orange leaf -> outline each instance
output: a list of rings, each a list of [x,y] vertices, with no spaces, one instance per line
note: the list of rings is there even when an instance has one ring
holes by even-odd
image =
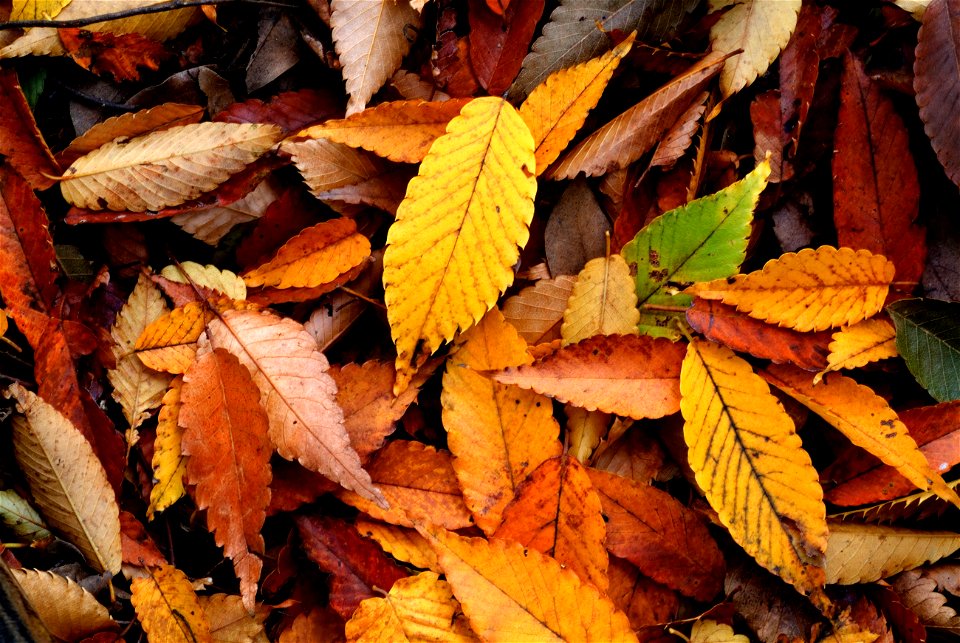
[[[167,564],[150,572],[148,577],[134,579],[131,584],[131,601],[138,617],[150,643],[213,643],[209,624],[189,579],[179,570]]]
[[[384,103],[351,115],[344,119],[330,120],[301,131],[295,136],[317,139],[322,138],[352,147],[365,149],[393,161],[405,163],[418,163],[422,161],[434,140],[445,132],[447,124],[470,99],[454,99],[440,102],[428,102],[420,100],[400,101]]]
[[[633,563],[645,575],[699,601],[708,601],[721,590],[725,565],[723,556],[701,519],[667,493],[653,487],[603,471],[588,469],[589,477],[599,495],[607,525],[606,546],[610,552]]]
[[[414,441],[396,440],[387,444],[366,467],[372,478],[391,506],[386,510],[380,509],[376,504],[350,491],[344,491],[339,494],[340,499],[376,518],[399,526],[414,527],[412,520],[431,522],[452,529],[460,529],[472,525],[470,513],[464,503],[451,462],[450,453]]]
[[[675,592],[644,576],[630,563],[612,555],[608,571],[609,579],[607,594],[616,606],[627,614],[630,624],[635,630],[647,626],[663,623],[673,619],[678,612],[680,604],[679,598]]]
[[[351,445],[343,421],[343,415],[335,400],[336,386],[328,372],[328,362],[301,324],[266,311],[228,310],[210,324],[207,331],[213,348],[225,348],[239,358],[241,363],[249,369],[260,392],[269,420],[269,437],[280,455],[288,460],[296,459],[307,468],[320,473],[340,484],[380,503],[384,503],[382,494],[372,485],[369,475],[361,468],[359,456]]]
[[[0,73],[0,105],[4,105],[0,112],[0,155],[6,157],[13,168],[23,176],[32,189],[44,190],[50,187],[56,182],[53,178],[61,173],[37,126],[31,109],[19,84],[17,73],[14,69],[2,69]]]
[[[388,553],[396,560],[408,563],[417,568],[441,572],[433,548],[416,530],[368,520],[361,517],[355,522],[355,528],[361,535],[374,540]]]
[[[513,540],[550,556],[569,569],[573,570],[582,580],[591,583],[601,590],[606,590],[608,558],[604,545],[606,526],[601,511],[600,499],[594,490],[586,471],[577,461],[566,455],[546,460],[521,484],[512,503],[504,511],[503,522],[493,534],[493,538]]]
[[[559,426],[553,417],[551,400],[538,394],[495,382],[477,372],[528,362],[526,344],[506,321],[497,309],[493,309],[475,326],[460,336],[461,345],[447,361],[441,397],[443,409],[442,419],[449,447],[455,458],[453,464],[462,489],[465,503],[473,513],[476,524],[487,533],[491,533],[500,525],[503,510],[514,496],[517,486],[546,459],[561,454],[562,448],[558,440]]]
[[[262,563],[256,554],[263,554],[264,542],[259,532],[265,521],[271,475],[269,460],[272,451],[267,437],[268,419],[259,403],[260,394],[247,369],[236,357],[221,348],[201,355],[184,375],[179,423],[183,428],[182,449],[187,458],[186,479],[196,487],[193,494],[198,508],[207,510],[207,520],[217,543],[232,560],[240,583],[244,605],[252,612]]]
[[[148,324],[137,340],[134,349],[136,353],[145,366],[154,370],[178,374],[184,373],[193,362],[197,347],[196,343],[203,333],[206,323],[213,317],[200,303],[190,302],[160,317]]]
[[[274,286],[280,288],[302,287],[311,288],[323,285],[333,281],[357,266],[370,254],[370,242],[365,236],[356,232],[356,225],[352,219],[339,218],[309,227],[285,243],[271,260],[246,274],[243,279],[248,286]]]
[[[625,615],[594,587],[550,557],[511,541],[464,538],[440,528],[421,528],[421,533],[433,544],[444,572],[472,627],[482,640],[493,642],[564,640],[607,642],[633,642],[638,641]]]
[[[680,398],[679,387],[680,365],[684,355],[685,345],[647,336],[613,335],[594,337],[560,349],[542,358],[535,364],[508,368],[494,375],[496,381],[530,389],[589,410],[598,410],[639,419],[660,417],[678,412]]]
[[[163,60],[171,56],[171,52],[162,44],[136,33],[116,34],[107,31],[99,32],[65,28],[58,30],[59,37],[69,56],[82,67],[100,75],[109,74],[116,81],[140,80],[140,68],[156,71]]]

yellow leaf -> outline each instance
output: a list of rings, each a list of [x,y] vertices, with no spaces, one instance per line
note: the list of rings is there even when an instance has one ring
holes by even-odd
[[[231,271],[220,269],[213,265],[202,265],[192,261],[185,261],[178,264],[165,266],[159,275],[175,283],[190,284],[215,291],[234,300],[245,300],[247,295],[245,281]]]
[[[755,318],[804,332],[822,330],[856,323],[881,311],[894,273],[894,265],[882,256],[872,254],[865,250],[855,251],[849,248],[834,249],[828,245],[815,249],[804,249],[797,253],[788,253],[766,263],[762,269],[748,274],[696,284],[685,291],[703,298],[722,301]]]
[[[9,17],[9,21],[46,20],[50,20],[57,16],[71,0],[13,0],[12,7]]]
[[[561,275],[553,279],[539,279],[532,286],[525,288],[504,302],[502,310],[505,319],[515,327],[528,344],[533,345],[559,338],[559,330],[576,277],[568,275]]]
[[[243,605],[240,596],[219,593],[208,596],[197,596],[210,626],[213,643],[270,643],[264,629],[263,621],[269,616],[271,610],[268,606],[261,604],[256,606],[254,613],[250,614]]]
[[[407,563],[417,568],[441,573],[435,552],[426,540],[416,530],[359,518],[354,525],[360,534],[374,540],[388,553],[394,558]]]
[[[349,99],[347,106],[347,115],[363,110],[370,98],[399,67],[402,60],[409,50],[414,38],[408,35],[419,30],[421,21],[419,13],[410,7],[409,0],[333,0],[330,6],[330,23],[334,44],[340,61]]]
[[[511,105],[498,97],[475,98],[448,124],[447,133],[436,140],[409,186],[388,234],[383,277],[388,318],[397,351],[397,394],[406,388],[416,368],[445,341],[452,339],[455,333],[476,323],[513,281],[513,266],[529,237],[528,227],[533,215],[533,198],[536,190],[535,163],[532,138],[527,127]]]
[[[869,319],[843,328],[832,334],[832,340],[829,346],[828,367],[815,376],[814,383],[819,383],[825,373],[845,369],[854,369],[874,361],[897,356],[895,327],[886,319]]]
[[[347,218],[338,218],[309,227],[290,239],[279,248],[272,259],[245,274],[243,280],[250,286],[271,286],[279,288],[305,287],[311,288],[327,284],[361,264],[370,254],[371,246],[366,236],[357,232],[355,221]]]
[[[477,525],[487,533],[492,533],[500,525],[503,511],[515,495],[517,486],[546,459],[560,454],[562,449],[558,440],[559,426],[553,416],[552,401],[534,392],[494,382],[478,372],[530,362],[525,343],[495,308],[475,326],[461,336],[461,345],[448,360],[442,383],[442,419],[449,447],[454,456],[453,466],[463,492],[464,501],[473,514]]]
[[[112,349],[116,362],[116,368],[108,370],[108,377],[114,389],[113,396],[120,406],[132,432],[150,415],[150,411],[159,406],[170,379],[169,375],[145,367],[134,351],[137,339],[151,322],[168,310],[159,290],[147,276],[141,273],[132,294],[119,312],[111,331],[111,336],[114,341]]]
[[[92,567],[100,571],[119,573],[121,565],[119,508],[103,468],[90,444],[70,421],[41,398],[16,383],[8,388],[7,397],[15,398],[18,409],[23,415],[13,419],[13,438],[14,454],[25,476],[37,507],[51,528],[80,550]]]
[[[433,572],[424,572],[418,575],[397,580],[386,597],[366,599],[362,602],[346,625],[347,640],[365,643],[420,642],[459,642],[478,641],[467,625],[455,617],[460,607],[447,582],[439,580],[439,576]]]
[[[749,643],[750,639],[747,636],[735,634],[731,626],[711,620],[704,620],[702,619],[695,622],[692,628],[689,640],[689,643]]]
[[[220,123],[207,122],[180,126],[148,134],[129,140],[118,140],[107,144],[75,161],[66,171],[60,184],[64,198],[75,206],[95,210],[126,210],[140,212],[178,205],[215,188],[251,163],[275,144],[281,137],[281,129],[275,125]]]
[[[605,258],[596,258],[589,261],[578,275],[565,311],[561,332],[564,345],[572,344],[596,335],[637,334],[640,315],[637,305],[638,299],[629,267],[621,255],[616,254]]]
[[[866,450],[886,464],[893,467],[920,489],[934,491],[941,497],[960,507],[960,498],[931,467],[906,427],[886,401],[870,389],[845,376],[836,373],[815,386],[809,373],[790,365],[771,365],[763,374],[766,380],[812,410],[841,432],[856,445]]]
[[[434,141],[443,134],[449,121],[458,114],[469,99],[455,99],[441,102],[429,102],[421,100],[399,101],[380,104],[352,115],[345,119],[330,120],[298,132],[295,137],[323,138],[352,147],[362,148],[396,162],[417,163],[422,161]]]
[[[534,139],[537,175],[541,174],[559,155],[580,129],[589,113],[596,105],[619,63],[629,52],[636,36],[634,32],[613,49],[596,58],[553,73],[532,91],[520,108],[519,113],[529,127]]]
[[[152,321],[143,331],[133,347],[138,357],[148,368],[175,374],[183,374],[194,361],[197,341],[202,334],[206,323],[212,316],[200,303],[190,302]]]
[[[184,495],[185,490],[183,481],[186,467],[185,458],[182,453],[181,444],[183,429],[179,426],[180,396],[183,381],[181,377],[176,377],[171,383],[162,400],[162,404],[158,419],[152,464],[155,482],[151,491],[150,502],[147,512],[148,519],[153,520],[155,512],[163,511]]]
[[[98,631],[118,629],[118,625],[110,616],[107,608],[100,604],[91,593],[72,580],[51,572],[31,569],[10,569],[27,598],[48,631],[60,640],[80,640]]]
[[[960,549],[960,534],[955,532],[927,530],[923,531],[884,526],[846,523],[831,523],[825,562],[826,578],[828,583],[848,584],[873,582],[941,559]]]
[[[824,576],[822,568],[827,532],[824,506],[818,476],[794,429],[792,421],[763,380],[753,372],[749,364],[727,348],[702,340],[695,340],[689,344],[680,377],[682,415],[690,465],[709,502],[735,541],[760,563],[805,594],[822,595]]]
[[[592,585],[584,582],[573,572],[564,568],[555,560],[535,550],[510,541],[462,537],[438,528],[424,528],[420,531],[434,546],[445,575],[470,622],[472,628],[483,641],[511,643],[526,641],[636,642],[637,638],[624,614],[616,609],[611,601]]]
[[[744,0],[728,10],[712,27],[710,33],[712,51],[726,53],[743,50],[740,54],[734,56],[726,61],[720,77],[720,86],[724,97],[728,97],[752,83],[758,75],[763,74],[787,43],[796,26],[801,0]]]
[[[131,584],[131,602],[150,643],[213,643],[208,621],[189,580],[180,570],[167,564],[150,571],[147,577],[134,579]]]

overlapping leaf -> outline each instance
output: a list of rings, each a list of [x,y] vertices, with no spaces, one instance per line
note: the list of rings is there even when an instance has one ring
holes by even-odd
[[[851,584],[872,582],[944,558],[960,548],[960,534],[947,531],[923,531],[894,527],[840,523],[831,523],[829,539],[825,560],[827,583]]]
[[[636,334],[640,316],[637,306],[637,298],[629,267],[620,254],[604,258],[592,259],[579,274],[570,296],[564,315],[564,321],[561,327],[561,334],[564,346],[597,335]]]
[[[51,533],[47,530],[41,517],[30,504],[13,490],[0,490],[0,521],[8,529],[19,538],[29,542],[48,539],[52,537]]]
[[[131,601],[150,643],[213,643],[209,624],[190,582],[183,572],[172,566],[166,565],[150,571],[147,576],[134,579],[131,584]]]
[[[147,511],[148,518],[152,520],[155,512],[162,511],[182,497],[185,491],[184,482],[186,464],[182,449],[182,438],[183,430],[179,424],[180,399],[183,381],[180,376],[171,381],[169,388],[162,398],[162,404],[158,418],[152,463],[155,481],[151,490],[150,501]]]
[[[213,316],[198,302],[190,302],[154,320],[146,327],[138,338],[134,347],[138,358],[150,369],[176,374],[183,374],[193,361],[196,350],[196,342],[202,334],[206,324]]]
[[[173,282],[186,284],[213,291],[234,300],[245,300],[247,295],[246,285],[243,280],[230,270],[222,270],[213,265],[202,265],[192,261],[186,261],[175,265],[166,266],[160,273],[163,278]]]
[[[104,606],[99,603],[91,593],[72,580],[51,572],[32,569],[13,569],[13,574],[28,600],[48,631],[61,640],[80,640],[99,631],[117,630],[118,626]]]
[[[60,173],[59,167],[42,137],[22,90],[15,69],[5,69],[0,72],[0,99],[4,107],[0,111],[0,152],[34,189],[46,189],[55,183],[54,177]]]
[[[814,379],[814,383],[819,382],[824,372],[858,368],[875,361],[898,356],[895,339],[896,335],[895,329],[890,322],[884,319],[868,319],[835,332],[829,346],[830,353],[827,357],[827,367]]]
[[[562,275],[552,279],[540,279],[531,286],[522,290],[516,295],[507,299],[503,305],[503,315],[517,330],[522,338],[530,344],[534,345],[560,337],[560,328],[570,295],[576,278],[568,275]]]
[[[960,399],[960,328],[955,322],[960,307],[958,303],[916,299],[896,302],[887,308],[896,328],[896,341],[897,349],[915,378],[936,399],[941,402]]]

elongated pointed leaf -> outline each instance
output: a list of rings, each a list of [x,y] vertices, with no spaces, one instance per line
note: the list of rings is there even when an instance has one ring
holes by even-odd
[[[914,299],[896,302],[887,308],[896,328],[896,339],[897,349],[915,378],[936,399],[942,402],[960,399],[960,316],[960,303]]]
[[[134,579],[131,585],[131,602],[150,643],[213,643],[209,624],[190,581],[183,572],[172,566],[166,565],[149,572],[147,577]]]
[[[936,561],[960,549],[960,534],[946,531],[923,531],[874,525],[862,525],[842,523],[831,523],[825,562],[828,583],[850,584],[872,582],[927,563]]]
[[[914,86],[921,119],[935,151],[948,176],[955,184],[960,185],[960,153],[957,148],[956,142],[960,136],[960,124],[952,107],[960,98],[960,63],[956,54],[960,47],[960,0],[932,0],[923,15],[922,25],[918,37],[914,67]]]

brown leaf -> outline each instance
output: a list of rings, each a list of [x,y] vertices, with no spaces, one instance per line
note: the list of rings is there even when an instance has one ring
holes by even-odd
[[[318,89],[305,89],[280,93],[267,102],[256,98],[230,105],[218,113],[213,120],[220,122],[241,123],[268,123],[280,126],[287,135],[313,123],[342,114],[343,108],[342,102],[329,92]]]
[[[43,139],[19,83],[16,71],[12,69],[2,69],[0,73],[0,154],[8,159],[12,167],[24,176],[31,188],[43,190],[54,185],[56,177],[62,173]]]
[[[485,4],[479,0],[469,0],[468,8],[470,31],[468,38],[470,62],[480,86],[490,95],[501,95],[508,89],[519,71],[544,8],[544,0],[524,0],[508,4],[508,0],[487,0]],[[499,10],[492,9],[495,4]]]
[[[563,317],[576,277],[569,275],[562,275],[552,279],[540,279],[531,286],[522,290],[516,295],[507,299],[503,305],[503,314],[506,320],[517,329],[521,337],[531,346],[559,338]]]
[[[635,566],[622,559],[611,555],[608,572],[609,582],[607,594],[617,607],[627,615],[631,625],[635,629],[666,622],[675,618],[680,606],[680,602],[676,592],[642,575]]]

